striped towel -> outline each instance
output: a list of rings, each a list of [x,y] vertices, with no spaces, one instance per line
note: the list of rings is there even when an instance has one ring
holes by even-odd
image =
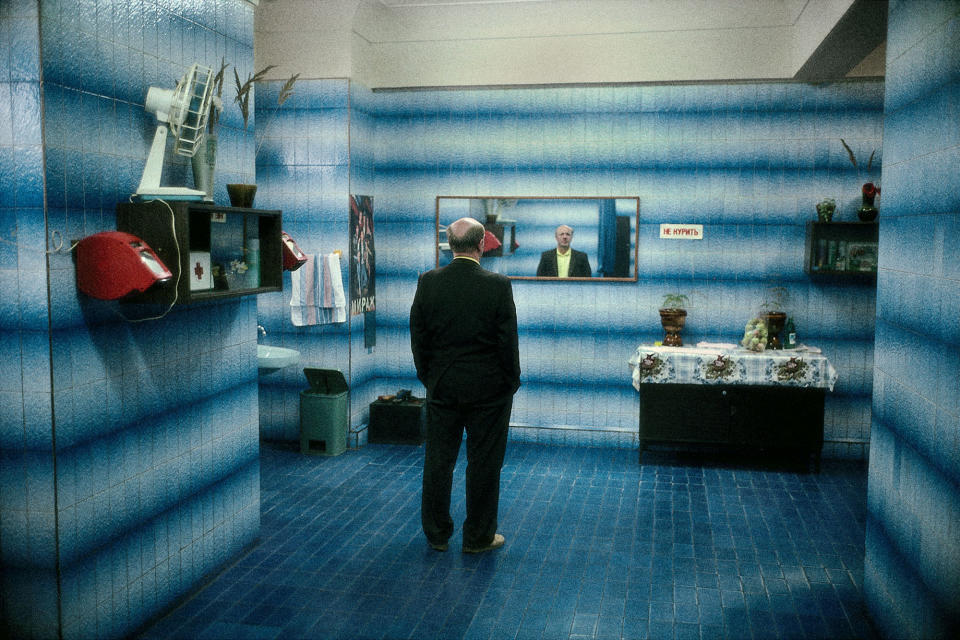
[[[291,273],[291,321],[296,326],[303,326],[347,322],[346,302],[341,271],[339,254],[333,253],[325,255],[307,255],[307,260],[300,269]]]
[[[322,257],[322,264],[323,272],[320,281],[320,305],[329,315],[327,322],[346,322],[346,301],[344,292],[339,253],[331,253]]]
[[[294,326],[303,326],[320,324],[321,315],[318,303],[318,285],[316,277],[317,267],[315,256],[311,254],[306,256],[306,260],[301,268],[291,273],[291,320]]]

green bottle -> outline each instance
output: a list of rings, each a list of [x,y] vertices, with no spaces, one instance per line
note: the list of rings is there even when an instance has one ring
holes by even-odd
[[[794,349],[797,345],[795,325],[791,316],[787,321],[784,330],[785,335],[784,346],[785,349]]]

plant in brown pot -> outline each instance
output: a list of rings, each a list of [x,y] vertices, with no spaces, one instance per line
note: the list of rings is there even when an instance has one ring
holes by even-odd
[[[250,96],[256,82],[263,80],[268,72],[277,65],[269,65],[259,71],[247,77],[246,82],[241,82],[239,74],[235,67],[234,70],[236,94],[233,101],[239,106],[243,121],[243,130],[247,131],[250,114]],[[226,185],[232,206],[248,208],[252,207],[257,187],[255,184],[232,183]],[[294,86],[300,74],[290,76],[281,89],[277,99],[277,104],[263,128],[255,147],[255,157],[259,152],[260,147],[264,139],[265,131],[281,106],[294,92]]]
[[[788,290],[782,286],[774,286],[769,289],[769,295],[766,301],[762,305],[763,312],[760,316],[766,324],[768,336],[766,348],[771,349],[782,349],[783,345],[779,337],[780,332],[783,330],[786,319],[786,314],[782,309],[789,296]]]
[[[669,293],[664,296],[663,304],[659,311],[661,319],[661,323],[665,331],[665,336],[662,343],[667,346],[682,346],[683,342],[680,333],[684,327],[687,314],[685,307],[689,301],[688,295],[680,294]]]

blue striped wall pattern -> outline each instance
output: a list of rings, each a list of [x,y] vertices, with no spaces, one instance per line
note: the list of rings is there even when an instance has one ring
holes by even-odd
[[[258,207],[283,209],[284,227],[304,252],[315,254],[341,250],[341,273],[346,291],[349,286],[349,196],[374,194],[376,176],[373,161],[373,140],[375,133],[375,116],[372,112],[372,93],[363,86],[345,79],[302,79],[295,84],[293,96],[278,107],[276,98],[283,81],[259,82],[257,111],[262,141],[257,159]],[[307,367],[342,371],[349,384],[349,446],[365,445],[369,402],[386,392],[378,377],[380,354],[376,347],[366,347],[364,339],[365,315],[350,316],[345,323],[297,327],[292,324],[289,310],[291,273],[284,273],[284,292],[258,295],[258,320],[268,333],[260,342],[297,349],[302,356],[298,365],[279,370],[259,371],[260,433],[264,440],[293,442],[299,440],[300,392],[309,386],[301,370]],[[377,204],[374,197],[375,236],[379,238]]]
[[[5,630],[16,611],[22,612],[22,627],[34,635],[53,636],[57,633],[56,508],[52,453],[51,359],[50,355],[45,247],[40,79],[39,17],[35,3],[22,3],[4,7],[0,17],[0,41],[11,45],[2,49],[3,62],[0,66],[0,289],[0,505],[0,560],[2,564],[2,626]],[[16,594],[21,603],[10,600]]]
[[[373,195],[374,224],[377,274],[378,311],[374,312],[368,321],[368,313],[351,317],[350,365],[351,399],[351,446],[363,446],[367,441],[366,426],[369,420],[369,404],[379,395],[396,393],[399,388],[387,388],[381,379],[379,366],[380,352],[377,347],[382,338],[378,321],[381,270],[378,263],[386,257],[379,250],[378,210],[379,202],[376,196],[376,168],[374,154],[374,142],[376,134],[376,115],[372,92],[361,84],[350,81],[350,192],[357,195]],[[366,322],[372,322],[376,345],[370,347],[365,346]]]
[[[956,320],[960,307],[960,200],[953,185],[960,160],[960,52],[960,1],[889,3],[884,128],[883,206],[877,296],[876,354],[869,476],[864,591],[871,615],[884,637],[955,637],[960,630],[960,541],[960,377],[960,332]]]
[[[418,273],[432,267],[436,195],[573,196],[623,195],[640,197],[639,283],[515,283],[524,384],[514,404],[512,438],[542,442],[635,447],[639,401],[630,384],[626,360],[638,344],[663,338],[657,313],[663,294],[678,288],[692,294],[685,339],[736,341],[772,285],[784,284],[791,292],[790,310],[803,341],[823,348],[840,372],[840,382],[827,400],[825,453],[829,456],[864,458],[869,438],[875,297],[873,285],[812,283],[802,270],[805,221],[815,218],[814,203],[830,194],[840,203],[835,220],[855,220],[861,182],[879,178],[883,83],[873,81],[814,86],[793,83],[486,90],[372,92],[355,82],[341,84],[345,97],[328,107],[321,96],[332,81],[306,81],[276,116],[290,143],[265,147],[258,159],[258,180],[275,205],[297,216],[308,209],[317,227],[302,232],[310,245],[316,232],[332,246],[345,237],[348,222],[338,203],[373,186],[377,255],[377,346],[364,349],[362,318],[352,317],[350,327],[292,328],[286,319],[289,294],[260,296],[259,317],[273,339],[307,353],[306,365],[351,370],[351,428],[362,431],[368,402],[376,396],[409,387],[422,395],[409,352],[408,315]],[[272,439],[296,440],[298,432],[298,392],[306,385],[299,367],[261,376],[261,434]],[[703,223],[706,239],[698,242],[660,241],[660,222]],[[839,140],[842,136],[862,160],[878,149],[870,172],[853,169]],[[328,137],[349,135],[349,157],[312,150],[342,147]],[[330,120],[347,99],[350,107],[334,127]]]
[[[792,83],[375,92],[376,122],[375,147],[378,261],[378,331],[379,369],[389,389],[414,384],[407,323],[417,274],[432,267],[435,196],[640,196],[639,283],[559,283],[513,282],[519,317],[523,385],[514,404],[512,438],[542,442],[635,447],[639,403],[625,362],[638,344],[663,338],[657,311],[664,293],[680,289],[692,297],[684,341],[739,341],[744,325],[759,308],[770,285],[783,284],[791,293],[788,311],[795,319],[802,341],[823,348],[837,368],[841,379],[827,400],[825,453],[829,456],[864,458],[869,435],[875,298],[872,284],[813,283],[802,271],[805,221],[815,218],[814,203],[828,195],[838,199],[837,220],[856,220],[860,183],[879,178],[883,83],[870,81],[815,86]],[[705,240],[693,242],[659,240],[659,223],[703,223]],[[871,171],[853,169],[840,142],[842,136],[862,160],[878,149]]]
[[[115,227],[114,206],[135,191],[157,120],[142,107],[148,85],[172,87],[192,61],[216,67],[224,56],[246,76],[252,66],[253,10],[241,0],[206,2],[39,1],[2,3],[0,26],[9,60],[0,79],[0,214],[3,220],[0,247],[0,376],[0,460],[0,493],[3,629],[16,637],[125,637],[183,596],[254,541],[259,529],[259,481],[256,355],[256,303],[253,299],[175,308],[161,321],[127,322],[165,310],[92,300],[77,292],[70,241]],[[216,198],[226,203],[225,183],[253,177],[253,132],[243,133],[239,110],[231,108],[222,119]],[[163,182],[192,185],[188,165],[169,156]]]
[[[348,238],[350,181],[349,98],[349,81],[345,79],[305,80],[296,82],[292,96],[278,107],[277,97],[283,81],[258,82],[257,116],[261,126],[257,133],[261,148],[256,159],[258,189],[256,207],[283,210],[283,226],[304,252],[315,255],[341,251],[341,277],[347,292],[349,268]],[[261,370],[259,374],[260,438],[273,441],[299,441],[299,414],[300,392],[309,386],[303,374],[304,367],[338,370],[350,381],[350,322],[296,327],[290,318],[291,272],[283,272],[283,291],[258,295],[258,321],[267,332],[261,343],[292,348],[301,353],[298,365],[276,370]]]

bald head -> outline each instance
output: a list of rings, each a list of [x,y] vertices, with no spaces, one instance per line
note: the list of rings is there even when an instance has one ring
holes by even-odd
[[[473,218],[465,217],[450,224],[447,229],[447,238],[451,249],[455,255],[462,254],[478,257],[482,254],[482,242],[484,238],[485,229],[481,223]]]
[[[569,251],[573,236],[573,229],[566,225],[561,225],[556,228],[555,235],[557,242],[558,250],[561,254],[565,254]]]

